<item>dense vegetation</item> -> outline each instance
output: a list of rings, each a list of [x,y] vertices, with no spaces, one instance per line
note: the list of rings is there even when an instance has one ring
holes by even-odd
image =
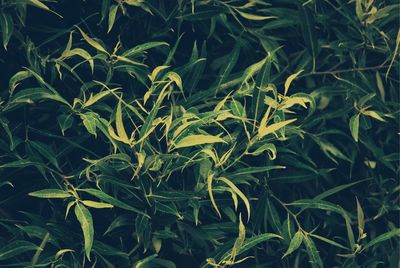
[[[0,64],[0,267],[324,267],[399,267],[399,92],[400,5],[397,1],[375,0],[270,0],[121,0],[83,1],[1,0],[0,19],[2,38]]]

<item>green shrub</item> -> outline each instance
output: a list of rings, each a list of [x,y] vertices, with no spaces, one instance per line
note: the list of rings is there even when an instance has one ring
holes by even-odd
[[[312,1],[212,0],[127,0],[79,1],[1,0],[0,21],[2,35],[0,111],[0,267],[352,267],[399,267],[399,85],[400,5],[396,1],[370,0],[343,1],[335,0]]]

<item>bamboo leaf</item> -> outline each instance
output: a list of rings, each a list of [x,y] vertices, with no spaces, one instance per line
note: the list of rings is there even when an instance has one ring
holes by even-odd
[[[352,136],[355,141],[358,142],[359,136],[359,126],[360,114],[356,114],[350,118],[349,125]]]
[[[235,259],[244,243],[246,234],[246,229],[243,223],[240,214],[239,219],[239,233],[237,239],[236,239],[233,247],[232,250],[231,256],[232,262],[235,262]]]
[[[219,217],[220,218],[221,218],[221,214],[216,204],[213,193],[213,186],[212,188],[213,178],[214,174],[210,173],[209,173],[207,177],[207,187],[209,196],[212,204]]]
[[[99,190],[95,189],[79,189],[79,191],[85,192],[100,199],[101,200],[107,203],[123,209],[137,213],[146,217],[149,218],[149,216],[143,211],[135,208],[111,196]]]
[[[67,198],[72,197],[72,195],[66,191],[57,189],[45,189],[41,190],[29,193],[30,196],[41,198],[59,198],[63,199]]]
[[[306,247],[309,258],[309,261],[312,267],[315,268],[323,267],[323,264],[318,251],[314,243],[314,242],[309,236],[305,235],[304,237],[303,235],[303,240]]]
[[[291,241],[288,248],[284,254],[282,258],[284,258],[288,255],[289,255],[299,248],[303,240],[303,238],[304,236],[302,231],[300,230],[298,230],[295,234],[291,240]]]
[[[358,240],[360,240],[364,238],[365,237],[364,232],[365,221],[364,220],[364,213],[362,208],[359,202],[357,197],[356,196],[357,210],[357,215],[358,227],[358,231],[359,235],[358,236]]]
[[[103,203],[89,200],[81,200],[81,201],[85,206],[95,208],[100,208],[98,209],[105,208],[113,208],[113,205],[107,203]]]
[[[196,134],[198,135],[190,135],[183,138],[175,145],[175,148],[179,148],[190,147],[198,145],[208,144],[221,143],[228,143],[219,137],[210,135]]]
[[[80,224],[83,233],[84,241],[85,254],[88,260],[90,261],[90,253],[92,248],[94,236],[94,232],[92,216],[88,209],[82,205],[78,203],[77,203],[74,210],[76,217]]]
[[[394,237],[399,237],[400,235],[400,228],[397,228],[390,231],[380,235],[373,239],[365,245],[362,251],[366,250],[372,247],[377,244],[381,243]]]
[[[107,33],[109,33],[111,30],[114,24],[116,16],[118,9],[119,6],[117,5],[112,5],[111,7],[110,5],[109,12],[108,25],[108,29]]]
[[[130,141],[127,135],[125,128],[123,124],[122,115],[122,109],[121,98],[120,100],[117,107],[116,114],[116,125],[117,133],[120,139],[125,143],[130,144]]]
[[[236,11],[244,18],[250,20],[261,21],[270,19],[274,19],[278,17],[272,16],[264,16],[253,14],[248,13],[237,10]]]
[[[284,87],[284,95],[286,96],[290,86],[293,80],[297,78],[304,70],[301,70],[291,75],[286,79]]]
[[[11,37],[13,33],[14,27],[14,23],[12,18],[8,13],[0,12],[0,24],[2,33],[2,37],[3,45],[4,49],[7,50],[7,47]]]
[[[251,211],[250,207],[250,203],[246,196],[243,193],[236,185],[226,178],[222,177],[221,177],[217,179],[221,181],[222,181],[230,187],[234,193],[236,193],[243,201],[246,207],[247,211],[247,221],[251,220],[250,219]]]
[[[27,252],[29,252],[36,251],[38,247],[34,244],[27,241],[17,240],[7,244],[1,248],[0,249],[0,261],[3,261]]]
[[[107,54],[109,54],[108,53],[104,47],[98,42],[91,38],[77,26],[74,27],[77,27],[85,41],[90,45],[96,49]]]
[[[298,119],[289,119],[291,120],[287,120],[272,124],[272,125],[266,127],[264,126],[260,126],[258,133],[258,138],[261,139],[265,136],[269,134],[273,133],[282,128],[292,123]]]

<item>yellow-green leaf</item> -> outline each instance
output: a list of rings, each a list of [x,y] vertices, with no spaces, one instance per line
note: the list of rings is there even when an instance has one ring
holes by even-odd
[[[109,9],[108,27],[108,29],[107,33],[109,33],[111,30],[114,24],[116,16],[116,14],[118,10],[118,5],[112,5]]]
[[[207,186],[209,195],[211,202],[219,217],[220,218],[221,218],[221,214],[216,204],[213,194],[212,186],[213,178],[214,174],[210,173],[207,178]]]
[[[59,198],[63,199],[66,198],[71,197],[71,194],[66,191],[57,189],[45,189],[41,190],[29,193],[28,195],[39,198]]]
[[[85,41],[90,45],[98,50],[103,52],[107,54],[109,54],[108,53],[104,47],[99,43],[93,39],[91,38],[85,33],[77,26],[76,26],[80,32]]]
[[[248,13],[239,11],[237,10],[238,13],[244,18],[249,20],[253,20],[260,21],[264,20],[278,18],[275,16],[264,16],[253,14]]]
[[[180,148],[189,147],[197,145],[207,144],[220,143],[227,143],[221,138],[216,136],[199,134],[197,135],[192,135],[182,138],[175,146],[175,148]]]
[[[113,205],[106,203],[99,202],[88,200],[81,200],[81,201],[85,206],[95,208],[113,208]]]
[[[296,250],[298,249],[301,244],[303,240],[303,236],[304,236],[302,231],[300,230],[298,230],[295,234],[291,240],[291,241],[287,250],[283,256],[282,258],[283,258],[292,253]]]
[[[237,239],[236,239],[232,250],[231,257],[232,262],[234,263],[235,261],[236,256],[239,254],[240,250],[242,247],[245,240],[246,232],[245,226],[244,225],[242,221],[241,214],[239,217],[239,233]]]
[[[358,240],[365,238],[364,233],[364,228],[365,224],[364,217],[364,213],[362,208],[359,202],[357,197],[356,196],[357,209],[357,213],[358,227],[358,231],[359,237],[358,235]]]
[[[57,259],[61,257],[63,255],[68,252],[75,252],[74,250],[70,249],[62,249],[58,251],[57,252],[55,255],[55,259]]]
[[[351,133],[355,141],[358,142],[359,130],[359,124],[360,114],[356,114],[350,118],[349,125]]]
[[[83,105],[83,107],[88,107],[94,104],[98,101],[104,97],[117,90],[121,88],[115,88],[115,89],[103,91],[93,96],[92,94],[89,99]]]
[[[33,5],[39,8],[46,10],[50,10],[46,5],[38,0],[30,0],[29,2]]]
[[[251,210],[250,207],[250,203],[246,196],[243,193],[236,185],[226,178],[222,177],[221,177],[217,179],[221,181],[222,181],[230,187],[232,191],[236,193],[243,201],[246,207],[247,211],[247,221],[251,220],[250,219]]]
[[[386,120],[380,116],[377,112],[373,111],[364,111],[362,112],[365,116],[366,115],[382,122],[386,122]]]
[[[85,253],[88,260],[90,261],[90,254],[92,247],[93,243],[94,233],[93,222],[91,214],[87,208],[79,203],[77,203],[75,207],[75,213],[76,217],[79,222],[80,223],[84,238],[84,243]]]
[[[128,144],[130,143],[129,139],[126,132],[125,128],[123,124],[122,115],[122,109],[121,98],[117,106],[116,115],[116,127],[118,136],[122,139],[122,141]]]
[[[289,76],[285,82],[284,89],[284,94],[286,97],[289,88],[293,80],[297,78],[304,70],[301,70]]]
[[[298,119],[291,119],[276,123],[266,127],[264,126],[260,126],[258,134],[259,138],[260,139],[267,135],[276,131],[288,125],[297,120]]]

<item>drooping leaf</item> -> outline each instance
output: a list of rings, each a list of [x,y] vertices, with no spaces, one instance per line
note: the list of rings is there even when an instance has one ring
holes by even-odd
[[[360,114],[356,114],[350,118],[349,124],[351,133],[353,138],[356,142],[358,142],[359,136],[359,130]]]
[[[83,233],[85,254],[88,260],[90,261],[90,255],[93,243],[94,235],[94,230],[92,216],[88,209],[84,206],[78,203],[77,203],[74,210],[76,217],[80,224]]]
[[[109,12],[108,25],[108,29],[107,33],[109,33],[111,30],[114,24],[116,17],[116,16],[118,9],[119,6],[117,5],[112,5],[111,7],[110,5]]]
[[[2,34],[3,47],[7,50],[7,47],[11,37],[13,33],[14,27],[14,23],[12,17],[8,13],[0,12],[0,23]]]
[[[286,96],[288,92],[290,86],[293,80],[297,78],[304,70],[301,70],[291,75],[286,79],[284,87],[284,95]]]

